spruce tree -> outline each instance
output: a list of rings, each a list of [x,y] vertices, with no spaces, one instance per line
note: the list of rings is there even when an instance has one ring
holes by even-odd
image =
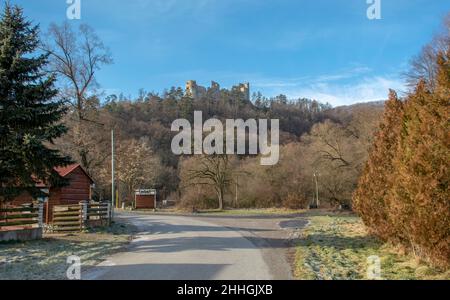
[[[361,216],[365,224],[367,225],[371,232],[384,240],[388,240],[394,235],[392,223],[390,219],[388,210],[389,206],[387,196],[392,186],[393,178],[390,176],[395,172],[392,163],[397,150],[403,114],[403,102],[399,100],[395,91],[391,90],[389,96],[389,100],[386,102],[384,115],[379,130],[376,135],[372,149],[362,175],[360,178],[358,187],[353,196],[353,205],[355,209]]]
[[[66,132],[66,128],[60,121],[66,111],[63,101],[55,101],[57,91],[54,87],[55,79],[53,75],[47,75],[44,69],[47,63],[47,54],[38,54],[38,28],[25,19],[21,8],[6,3],[0,19],[0,201],[8,201],[22,192],[27,191],[35,197],[41,193],[36,186],[37,181],[56,185],[65,183],[53,170],[55,166],[64,166],[72,162],[70,158],[63,156],[56,150],[50,148],[54,140]]]

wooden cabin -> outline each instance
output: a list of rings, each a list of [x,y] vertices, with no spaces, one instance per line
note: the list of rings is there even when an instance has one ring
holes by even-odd
[[[64,187],[60,188],[47,187],[47,186],[40,184],[38,187],[49,190],[49,197],[44,206],[44,213],[45,223],[52,223],[53,206],[58,205],[64,205],[77,204],[82,201],[91,201],[91,189],[94,183],[92,179],[82,167],[78,164],[74,164],[66,167],[55,168],[55,171],[62,177],[68,179],[68,185]],[[12,205],[22,205],[32,203],[34,199],[29,194],[23,194],[12,201]]]

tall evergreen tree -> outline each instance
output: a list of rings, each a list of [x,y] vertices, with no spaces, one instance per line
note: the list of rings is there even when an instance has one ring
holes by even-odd
[[[399,154],[394,163],[397,173],[396,179],[391,198],[392,208],[390,209],[392,217],[396,219],[397,230],[403,232],[405,236],[405,245],[412,248],[417,255],[427,258],[440,265],[450,265],[450,195],[448,187],[450,179],[450,121],[449,117],[450,97],[450,44],[446,53],[439,53],[437,60],[438,69],[435,89],[431,92],[423,80],[418,84],[414,93],[410,95],[405,111],[405,124],[401,136]]]
[[[7,201],[24,191],[30,192],[34,197],[41,193],[36,187],[36,182],[44,182],[56,185],[64,183],[52,169],[56,166],[65,166],[71,162],[70,158],[63,156],[56,150],[49,148],[54,140],[66,132],[66,127],[59,122],[65,113],[66,109],[63,102],[54,100],[58,92],[54,87],[55,77],[46,75],[44,68],[47,63],[47,54],[37,54],[39,41],[38,36],[38,28],[25,19],[21,8],[6,3],[0,19],[0,202]]]
[[[387,240],[393,236],[393,229],[392,222],[389,217],[388,206],[388,195],[394,179],[390,177],[394,173],[393,160],[397,150],[403,114],[403,102],[399,100],[395,91],[391,90],[389,96],[389,100],[386,102],[384,115],[367,163],[363,173],[360,178],[358,187],[354,194],[353,203],[355,210],[361,215],[364,222],[374,234],[383,239]]]
[[[416,85],[414,91],[410,92],[401,106],[394,105],[395,101],[389,100],[383,125],[391,123],[379,132],[368,163],[357,190],[354,195],[355,207],[371,230],[383,239],[400,244],[413,251],[417,256],[428,260],[436,265],[446,267],[450,266],[450,193],[449,188],[450,172],[450,41],[448,35],[442,39],[442,45],[433,57],[432,65],[436,65],[431,84],[428,78],[422,78]]]

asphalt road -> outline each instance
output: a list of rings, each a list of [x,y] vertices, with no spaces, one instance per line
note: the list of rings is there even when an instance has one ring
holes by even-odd
[[[263,250],[248,239],[238,230],[198,218],[181,216],[155,215],[141,215],[121,213],[117,216],[124,221],[132,223],[138,228],[139,232],[136,237],[124,251],[115,254],[93,269],[87,271],[82,274],[82,279],[87,280],[232,280],[238,279],[247,280],[264,280],[275,279],[263,256]]]

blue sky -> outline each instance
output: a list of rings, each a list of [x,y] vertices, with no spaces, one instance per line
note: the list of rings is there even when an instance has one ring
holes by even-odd
[[[172,86],[183,86],[188,79],[195,79],[199,84],[209,85],[211,80],[218,81],[222,87],[229,87],[239,82],[251,82],[252,92],[260,91],[268,97],[283,93],[291,98],[308,97],[338,105],[385,99],[389,88],[405,90],[401,73],[407,70],[409,61],[438,30],[444,15],[450,12],[450,0],[382,0],[382,20],[369,20],[366,15],[368,5],[365,0],[129,0],[81,0],[82,21],[71,21],[75,26],[81,22],[92,26],[111,50],[115,63],[102,69],[97,76],[101,87],[108,93],[120,93],[135,96],[140,88],[158,93]],[[62,23],[66,18],[66,0],[9,0],[22,6],[29,18],[42,26],[44,32],[50,22]]]

